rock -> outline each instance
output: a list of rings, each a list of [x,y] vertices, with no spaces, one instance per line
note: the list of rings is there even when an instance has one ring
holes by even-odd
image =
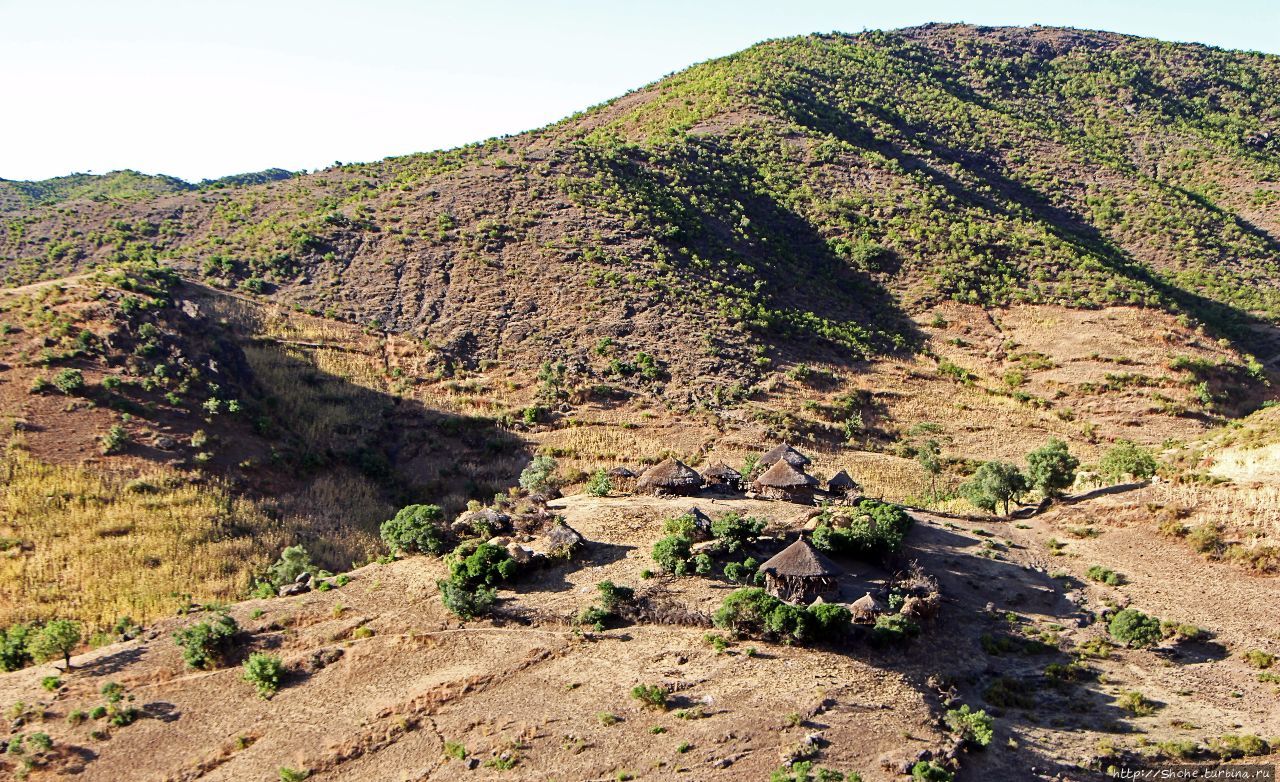
[[[299,595],[311,591],[309,584],[295,582],[281,586],[277,594],[281,597],[287,597]]]
[[[454,531],[466,530],[476,534],[485,534],[494,535],[511,530],[511,517],[492,508],[484,508],[479,510],[461,514],[449,527]]]
[[[505,548],[513,542],[510,537],[502,536],[498,536],[490,539],[487,544],[501,548]]]
[[[153,441],[153,445],[158,449],[164,451],[171,451],[177,447],[177,441],[172,437],[165,435],[158,435]]]
[[[199,306],[193,301],[184,299],[179,302],[179,306],[181,310],[188,318],[195,319],[199,318],[201,313]]]
[[[721,758],[713,761],[712,765],[714,768],[721,769],[729,767],[732,763],[732,760],[728,758]]]
[[[345,651],[341,648],[333,647],[331,648],[319,649],[312,653],[300,666],[303,671],[307,673],[314,673],[336,662],[343,657]]]
[[[479,767],[480,763],[478,759],[474,757],[469,757],[471,758],[467,758],[464,764],[467,770],[474,770]]]
[[[308,584],[312,579],[312,575],[308,572],[304,572],[296,576],[295,583],[302,584]]]
[[[558,520],[534,548],[549,557],[569,557],[584,544],[585,538],[566,523]]]
[[[694,543],[690,548],[692,554],[713,553],[720,547],[720,540],[711,540]]]
[[[533,559],[533,552],[529,549],[514,542],[510,542],[506,547],[507,554],[518,564],[527,564]]]

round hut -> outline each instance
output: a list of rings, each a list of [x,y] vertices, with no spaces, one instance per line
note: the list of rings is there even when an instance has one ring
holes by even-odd
[[[886,606],[868,591],[864,596],[853,602],[850,606],[854,622],[867,623],[874,622],[877,616],[886,612]]]
[[[636,491],[660,496],[667,495],[689,495],[695,493],[703,484],[702,476],[677,459],[669,458],[644,471],[637,482]]]
[[[810,464],[811,460],[786,443],[777,446],[763,455],[757,463],[759,467],[764,468],[771,467],[780,460],[784,460],[798,469],[802,469]]]
[[[818,596],[836,591],[838,587],[837,577],[841,572],[838,566],[818,551],[802,537],[759,566],[765,578],[765,588],[768,593],[788,602],[808,604]]]
[[[712,527],[712,520],[706,513],[696,506],[691,506],[682,516],[690,517],[693,521],[693,535],[696,540],[709,540],[713,538]]]
[[[814,490],[818,483],[817,479],[805,473],[781,457],[752,483],[752,490],[762,497],[808,504],[812,504],[814,497]]]
[[[741,491],[743,487],[743,475],[723,462],[717,462],[703,472],[703,476],[708,486],[721,486],[734,491]]]
[[[634,491],[636,483],[638,477],[636,473],[624,466],[620,466],[609,470],[607,474],[610,480],[610,484],[615,491],[626,492]]]
[[[861,493],[861,488],[844,469],[842,469],[827,482],[827,489],[830,493],[846,497],[850,497]]]

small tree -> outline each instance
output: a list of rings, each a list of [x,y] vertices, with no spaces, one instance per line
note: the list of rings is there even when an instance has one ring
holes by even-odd
[[[1031,485],[1045,497],[1058,496],[1074,482],[1079,460],[1070,454],[1067,444],[1062,440],[1054,438],[1041,448],[1028,454],[1028,475]]]
[[[1010,502],[1021,496],[1028,489],[1026,477],[1012,464],[994,461],[982,464],[969,481],[961,485],[960,492],[967,500],[980,509],[995,512],[997,507],[1002,506],[1004,514],[1008,515]]]
[[[916,455],[917,461],[929,477],[930,483],[930,495],[933,502],[937,503],[937,496],[936,481],[942,471],[941,448],[936,440],[930,439],[920,446]]]
[[[6,630],[0,627],[0,671],[17,671],[32,662],[32,655],[29,647],[32,631],[30,626],[22,623],[11,626]]]
[[[384,522],[380,528],[380,536],[391,551],[405,553],[421,552],[439,555],[447,549],[446,537],[441,524],[442,510],[437,505],[412,504],[403,508],[391,519]]]
[[[947,710],[945,717],[945,721],[948,727],[964,741],[979,747],[985,747],[989,745],[994,735],[993,719],[983,710],[973,710],[966,704],[957,709]]]
[[[472,553],[461,558],[456,551],[450,558],[450,580],[457,584],[470,588],[481,586],[491,587],[508,579],[515,574],[517,565],[505,548],[483,542]]]
[[[519,477],[519,485],[527,491],[538,493],[546,492],[556,487],[554,475],[558,465],[554,458],[544,455],[538,455],[533,458],[529,465],[524,468]]]
[[[483,587],[470,588],[465,584],[451,580],[442,580],[437,582],[440,591],[442,602],[447,609],[462,619],[471,619],[488,613],[496,599],[496,590]]]
[[[683,535],[669,535],[655,542],[652,551],[652,558],[664,572],[678,576],[683,576],[688,572],[691,553],[691,540]]]
[[[591,495],[597,497],[606,497],[613,489],[613,487],[607,471],[600,469],[592,474],[587,484],[587,492]]]
[[[75,393],[83,389],[85,385],[85,381],[82,373],[79,369],[68,368],[60,371],[53,378],[53,384],[61,393],[69,395]]]
[[[61,656],[64,660],[66,670],[71,670],[71,654],[82,641],[82,630],[80,624],[71,620],[57,619],[45,624],[30,643],[31,654],[38,660],[47,660]]]
[[[1098,464],[1098,472],[1109,480],[1118,481],[1129,475],[1137,479],[1149,478],[1155,474],[1158,466],[1154,456],[1147,450],[1128,440],[1121,440],[1105,454]]]
[[[213,622],[201,622],[190,626],[174,633],[173,637],[176,644],[182,648],[182,655],[187,665],[192,668],[212,669],[228,651],[239,629],[235,620],[228,615],[223,614]]]
[[[711,531],[714,537],[722,541],[729,553],[736,553],[747,543],[757,538],[767,526],[767,522],[763,519],[752,517],[743,517],[736,513],[730,512],[713,521],[711,525]]]

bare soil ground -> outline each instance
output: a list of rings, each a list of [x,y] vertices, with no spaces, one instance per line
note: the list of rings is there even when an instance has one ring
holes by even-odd
[[[695,503],[711,514],[726,510],[763,515],[784,531],[801,508],[789,504],[717,498],[673,499],[571,496],[556,505],[591,542],[579,561],[534,573],[502,593],[505,619],[460,623],[441,608],[435,585],[443,567],[426,556],[361,568],[344,588],[292,598],[238,603],[230,609],[247,634],[232,664],[256,649],[273,649],[294,669],[285,687],[270,702],[258,699],[235,665],[210,672],[185,671],[170,633],[201,615],[158,621],[141,639],[82,654],[56,694],[38,686],[55,668],[47,664],[0,677],[0,705],[24,701],[38,714],[13,732],[44,730],[54,738],[57,759],[32,778],[73,769],[85,780],[274,779],[278,768],[312,769],[312,779],[615,779],[620,772],[641,779],[764,779],[809,734],[821,735],[818,764],[878,780],[897,778],[879,762],[884,754],[900,760],[944,746],[939,689],[954,685],[958,699],[998,714],[996,739],[988,750],[962,756],[961,780],[1096,779],[1100,741],[1139,754],[1172,737],[1206,741],[1226,733],[1280,734],[1278,698],[1238,656],[1244,647],[1280,651],[1275,583],[1203,561],[1179,543],[1164,543],[1142,524],[1108,525],[1113,504],[1140,502],[1140,492],[1069,507],[1023,524],[963,522],[921,515],[904,552],[939,578],[945,599],[942,614],[907,649],[875,649],[856,637],[830,648],[803,648],[742,639],[720,655],[703,641],[704,627],[637,625],[582,635],[566,620],[595,599],[594,583],[607,579],[660,595],[695,612],[709,612],[732,587],[714,579],[641,580],[662,521]],[[1086,616],[1109,599],[1213,631],[1212,642],[1112,651],[1108,659],[1086,661],[1094,675],[1057,686],[1043,672],[1084,641],[1105,634]],[[107,680],[123,683],[147,716],[131,726],[107,729],[100,720],[70,727],[65,714],[101,703],[98,691]],[[846,600],[886,577],[881,567],[849,560],[841,597]],[[985,652],[981,636],[1052,639],[1045,652],[996,654]],[[640,683],[666,684],[674,691],[672,711],[647,710],[627,694]],[[1079,522],[1096,524],[1103,534],[1069,541],[1062,556],[1052,556],[1045,541]],[[443,753],[445,741],[458,743],[483,764],[504,755],[516,763],[508,772],[484,764],[472,771]],[[1124,571],[1130,583],[1114,589],[1087,583],[1083,571],[1096,562]],[[1116,704],[1124,690],[1137,690],[1158,705],[1153,715],[1134,717]],[[1011,681],[1030,699],[1019,705],[986,702],[995,680]],[[677,709],[704,713],[700,719],[680,719]],[[763,539],[761,555],[781,544]],[[808,719],[791,725],[791,712]]]

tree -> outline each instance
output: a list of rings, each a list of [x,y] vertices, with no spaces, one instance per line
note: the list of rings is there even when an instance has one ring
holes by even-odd
[[[1158,465],[1153,455],[1147,450],[1128,440],[1121,440],[1100,459],[1098,470],[1101,475],[1113,481],[1118,481],[1129,475],[1137,479],[1145,479],[1154,475]]]
[[[1045,497],[1059,496],[1062,491],[1074,483],[1076,469],[1079,465],[1079,460],[1070,454],[1066,442],[1053,437],[1045,446],[1028,454],[1028,475],[1031,485]]]
[[[183,659],[189,667],[199,669],[212,669],[215,665],[229,650],[239,629],[238,625],[231,616],[224,614],[213,622],[200,622],[173,633],[174,642],[181,647]]]
[[[82,641],[82,632],[80,624],[71,620],[57,619],[45,624],[30,643],[31,654],[38,660],[48,660],[59,656],[63,657],[66,671],[71,669],[71,654]]]
[[[391,519],[384,522],[380,528],[380,534],[385,544],[394,552],[412,553],[421,552],[439,555],[446,550],[446,538],[440,524],[442,517],[442,510],[437,505],[413,504],[404,507]]]
[[[691,553],[691,540],[683,535],[669,535],[658,540],[654,545],[652,551],[652,558],[664,572],[678,576],[683,576],[688,572]]]
[[[496,590],[480,586],[472,589],[465,584],[451,580],[441,580],[437,582],[440,591],[442,602],[447,609],[462,619],[470,619],[487,613],[496,599]]]
[[[556,460],[550,456],[540,455],[534,457],[528,466],[524,468],[519,477],[519,485],[524,489],[531,492],[542,493],[556,487],[554,476],[557,467]]]
[[[992,461],[981,465],[970,480],[960,486],[960,492],[971,503],[981,509],[994,513],[998,506],[1002,506],[1004,514],[1008,515],[1010,502],[1021,496],[1028,489],[1026,477],[1012,464]]]
[[[917,451],[917,461],[929,476],[931,500],[937,503],[937,494],[936,485],[937,477],[941,474],[943,465],[940,456],[941,448],[937,440],[929,439]]]
[[[1108,631],[1117,640],[1127,645],[1141,648],[1154,645],[1160,641],[1162,637],[1160,620],[1136,609],[1128,608],[1118,612],[1113,616],[1108,625]]]
[[[0,671],[15,671],[21,669],[32,661],[32,656],[29,647],[32,631],[30,625],[20,623],[12,626],[7,629],[0,628]]]
[[[487,543],[483,543],[467,556],[461,558],[456,551],[450,558],[450,580],[457,584],[470,588],[481,586],[491,587],[508,579],[516,573],[516,563],[505,548]]]
[[[729,553],[736,553],[749,542],[756,539],[765,529],[767,525],[767,520],[754,517],[743,517],[734,512],[730,512],[711,522],[711,532],[714,537],[722,541]]]

